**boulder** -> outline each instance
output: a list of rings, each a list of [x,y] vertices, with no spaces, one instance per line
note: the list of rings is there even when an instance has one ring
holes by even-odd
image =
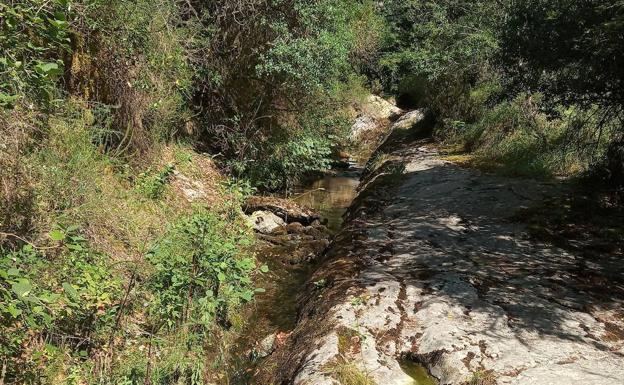
[[[243,208],[245,213],[249,215],[254,212],[259,211],[267,211],[273,213],[287,223],[298,222],[304,225],[308,225],[314,221],[320,219],[320,215],[313,210],[298,204],[290,200],[276,197],[263,197],[255,196],[247,199]]]
[[[386,119],[393,120],[400,116],[403,112],[400,108],[386,100],[376,95],[370,95],[367,99],[362,108],[363,115],[369,116],[374,119],[378,120],[382,120]]]
[[[409,112],[405,114],[392,125],[392,131],[397,130],[407,130],[411,128],[416,124],[420,122],[425,119],[426,115],[425,110],[419,109],[421,110],[414,110]]]
[[[351,128],[350,139],[355,140],[359,139],[363,134],[388,126],[388,122],[397,119],[403,112],[402,110],[386,100],[376,95],[370,95],[360,108],[359,107],[360,112],[358,117],[355,121]]]
[[[375,130],[378,126],[378,122],[370,116],[359,116],[354,123],[351,128],[350,137],[353,140],[357,140],[363,133]]]
[[[269,211],[265,211],[259,210],[260,211],[255,211],[248,217],[251,224],[255,231],[264,234],[270,234],[281,227],[285,226],[286,224],[283,219],[273,213]]]

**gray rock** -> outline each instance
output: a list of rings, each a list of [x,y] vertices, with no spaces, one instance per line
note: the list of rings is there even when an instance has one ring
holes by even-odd
[[[396,118],[401,115],[403,111],[395,105],[389,101],[376,95],[369,95],[365,103],[361,107],[363,115],[369,116],[376,120],[383,120],[387,119],[391,120]]]
[[[359,116],[355,121],[351,128],[350,139],[357,140],[363,133],[375,130],[378,126],[378,122],[373,118],[369,116]]]
[[[283,374],[279,380],[297,385],[337,383],[327,369],[341,360],[349,360],[376,383],[394,385],[413,383],[399,365],[400,357],[409,356],[423,363],[440,384],[457,385],[468,383],[567,385],[572,383],[598,385],[621,385],[624,378],[624,320],[622,313],[624,299],[616,280],[611,291],[591,286],[585,275],[589,269],[603,277],[624,277],[624,267],[609,258],[586,260],[563,249],[530,240],[523,224],[508,221],[515,207],[522,207],[553,193],[552,185],[531,181],[486,175],[478,171],[462,168],[440,159],[433,149],[411,145],[393,152],[407,163],[403,183],[393,192],[380,192],[387,203],[382,210],[365,210],[367,205],[377,208],[381,199],[373,190],[359,203],[368,214],[353,218],[327,252],[327,257],[310,281],[326,279],[329,284],[321,290],[311,287],[308,296],[302,299],[301,319],[279,365]],[[408,120],[396,122],[404,128],[423,117],[416,111]],[[345,349],[344,343],[355,333],[358,337],[358,346]]]
[[[395,119],[403,113],[403,111],[388,101],[376,95],[369,95],[365,102],[360,107],[360,114],[352,126],[350,134],[350,139],[355,141],[359,140],[361,136],[368,132],[371,132],[384,127],[388,127],[388,121]]]
[[[286,224],[283,219],[269,211],[254,211],[248,218],[251,225],[254,229],[256,231],[263,234],[270,234],[281,227],[285,226]]]
[[[405,130],[409,129],[417,123],[423,120],[426,116],[425,110],[415,110],[409,112],[405,114],[392,125],[392,130]]]
[[[266,358],[274,352],[277,333],[273,333],[265,337],[261,342],[257,344],[256,348],[254,350],[254,354],[255,358]]]

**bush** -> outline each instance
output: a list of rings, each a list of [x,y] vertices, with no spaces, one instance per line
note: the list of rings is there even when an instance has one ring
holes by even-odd
[[[105,256],[92,250],[82,237],[69,228],[68,232],[56,230],[48,234],[53,241],[62,242],[55,250],[57,255],[45,254],[31,245],[27,245],[16,252],[0,248],[0,323],[4,329],[12,332],[0,338],[0,350],[7,359],[6,378],[11,382],[38,382],[46,375],[38,369],[50,366],[53,361],[67,354],[77,361],[87,358],[93,349],[99,349],[108,342],[115,323],[121,288],[120,280],[114,276]]]
[[[375,32],[363,33],[361,16],[376,21],[371,2],[356,3],[339,0],[321,0],[313,3],[297,0],[293,2],[273,1],[264,2],[244,1],[226,1],[201,8],[203,25],[210,33],[200,66],[203,77],[199,84],[198,95],[203,139],[214,151],[223,154],[228,164],[239,176],[251,179],[257,186],[270,189],[287,187],[308,171],[324,170],[329,163],[328,135],[342,136],[342,126],[334,127],[328,124],[328,118],[340,118],[349,101],[339,85],[357,78],[353,64],[370,53],[361,46],[362,39],[375,40]],[[282,168],[281,163],[290,163]]]
[[[154,269],[149,285],[154,297],[151,301],[150,312],[154,318],[155,325],[171,328],[184,324],[189,325],[191,329],[209,332],[215,321],[227,326],[232,311],[242,304],[251,301],[254,293],[251,277],[256,268],[253,256],[240,253],[252,243],[252,235],[243,228],[227,223],[213,214],[206,211],[201,211],[190,217],[185,218],[171,228],[162,240],[157,243],[147,256]]]

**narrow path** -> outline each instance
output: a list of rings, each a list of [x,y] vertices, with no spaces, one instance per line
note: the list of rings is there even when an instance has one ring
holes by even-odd
[[[313,384],[335,384],[344,365],[352,365],[370,380],[383,385],[416,384],[400,367],[402,359],[422,363],[441,384],[484,384],[621,385],[624,378],[624,263],[613,255],[591,260],[530,239],[523,224],[510,220],[515,212],[555,192],[555,186],[531,181],[490,176],[443,161],[432,147],[423,143],[395,147],[391,154],[405,165],[405,171],[394,188],[374,181],[384,175],[373,176],[351,211],[350,220],[329,250],[325,262],[312,279],[325,285],[312,285],[303,300],[299,323],[286,347],[272,358],[280,369],[276,383]]]

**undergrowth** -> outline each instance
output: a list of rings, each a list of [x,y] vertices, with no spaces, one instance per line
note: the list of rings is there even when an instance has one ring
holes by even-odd
[[[37,127],[39,117],[14,110],[3,114],[8,129],[16,129],[11,135],[4,136],[0,161],[12,168],[11,178],[3,178],[2,198],[12,209],[2,212],[0,238],[0,321],[3,331],[0,341],[4,383],[45,384],[134,384],[138,382],[203,384],[226,370],[227,342],[244,323],[238,311],[255,296],[253,278],[259,271],[250,249],[254,237],[242,217],[241,204],[249,190],[220,176],[210,158],[196,153],[183,144],[155,145],[141,164],[133,164],[102,151],[97,138],[105,119],[99,120],[87,106],[77,103],[47,117],[46,124]],[[183,191],[186,187],[200,189],[204,198],[191,203]],[[30,142],[13,133],[39,140]]]

